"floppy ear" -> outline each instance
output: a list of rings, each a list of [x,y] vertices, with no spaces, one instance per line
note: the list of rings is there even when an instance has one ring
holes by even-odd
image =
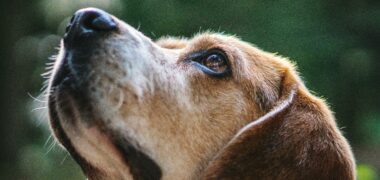
[[[355,178],[354,161],[348,144],[337,128],[333,116],[323,101],[316,98],[307,92],[295,73],[288,70],[284,76],[281,87],[280,98],[273,108],[263,116],[242,128],[238,132],[232,139],[214,158],[209,164],[202,176],[203,179],[316,179],[345,179],[347,180]]]

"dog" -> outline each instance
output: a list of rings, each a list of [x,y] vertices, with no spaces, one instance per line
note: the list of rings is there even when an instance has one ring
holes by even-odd
[[[262,50],[233,36],[208,32],[197,34],[192,39],[182,38],[166,37],[153,41],[129,25],[104,11],[94,8],[85,8],[77,11],[72,18],[61,43],[61,47],[50,75],[47,88],[49,116],[51,129],[56,138],[78,163],[87,177],[94,180],[101,179],[338,179],[347,180],[356,178],[354,157],[348,143],[338,128],[333,115],[324,101],[309,92],[298,75],[294,65],[286,58]]]

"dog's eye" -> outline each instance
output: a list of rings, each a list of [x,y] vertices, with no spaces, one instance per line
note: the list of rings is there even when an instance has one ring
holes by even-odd
[[[202,64],[211,70],[217,73],[221,73],[226,71],[228,69],[228,65],[226,59],[220,54],[214,53],[207,56],[203,59]]]
[[[196,53],[195,56],[196,56],[193,60],[193,64],[205,73],[209,75],[219,77],[223,77],[230,73],[230,66],[227,58],[225,54],[219,50],[214,49],[207,52]]]

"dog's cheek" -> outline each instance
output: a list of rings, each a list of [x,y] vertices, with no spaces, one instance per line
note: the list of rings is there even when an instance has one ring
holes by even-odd
[[[187,142],[193,142],[184,144],[187,148],[192,150],[192,155],[198,159],[197,163],[204,164],[223,147],[236,132],[247,123],[256,117],[260,113],[255,109],[258,109],[252,101],[250,96],[232,82],[210,79],[212,80],[206,79],[201,83],[197,78],[192,84],[191,90],[193,88],[192,98],[193,112],[188,112],[195,114],[192,116],[184,117],[185,121],[181,122],[180,126],[188,127],[192,131],[184,131],[186,133]]]

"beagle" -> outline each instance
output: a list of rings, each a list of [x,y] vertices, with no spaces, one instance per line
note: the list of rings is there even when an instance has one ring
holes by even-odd
[[[87,8],[76,12],[67,28],[48,83],[48,105],[51,129],[56,138],[79,164],[87,177],[92,180],[103,179],[278,179],[339,179],[346,180],[355,179],[355,162],[349,145],[337,127],[333,114],[324,101],[309,92],[298,75],[293,64],[288,59],[261,50],[235,37],[214,33],[201,33],[190,39],[167,37],[153,41],[129,25],[99,9]]]

